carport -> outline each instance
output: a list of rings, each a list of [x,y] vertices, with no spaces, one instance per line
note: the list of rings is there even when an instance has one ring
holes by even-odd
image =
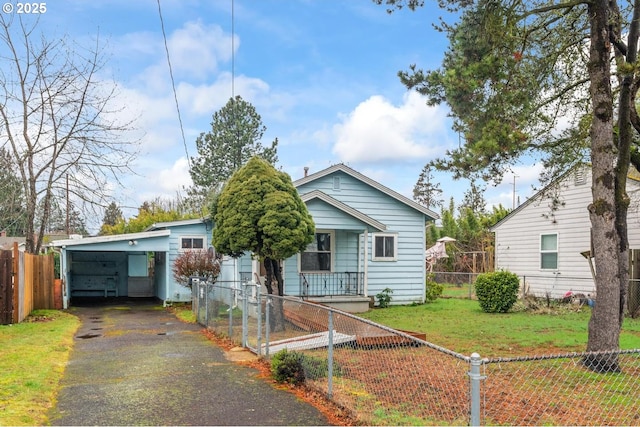
[[[91,298],[124,297],[155,297],[165,301],[169,298],[170,269],[167,261],[170,244],[171,229],[160,230],[109,236],[103,236],[63,240],[54,242],[53,246],[60,250],[60,267],[63,290],[63,306],[67,309],[74,297]],[[184,296],[190,299],[190,293]]]

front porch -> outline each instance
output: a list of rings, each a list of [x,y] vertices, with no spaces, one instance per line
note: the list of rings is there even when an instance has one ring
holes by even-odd
[[[364,295],[364,284],[365,276],[363,272],[343,272],[341,273],[299,273],[299,283],[300,287],[299,296],[304,300],[336,308],[349,313],[361,313],[369,310],[372,300]]]
[[[306,297],[331,296],[353,296],[364,295],[364,272],[322,273],[313,273],[305,272],[299,274],[299,296]]]

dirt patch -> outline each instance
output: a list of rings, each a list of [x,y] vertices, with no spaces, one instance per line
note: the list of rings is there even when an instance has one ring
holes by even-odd
[[[54,320],[53,318],[45,315],[29,315],[25,320],[25,322],[31,323],[42,322],[48,322]]]

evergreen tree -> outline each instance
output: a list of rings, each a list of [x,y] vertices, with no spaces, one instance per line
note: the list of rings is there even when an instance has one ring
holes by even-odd
[[[457,23],[441,23],[439,28],[449,36],[449,46],[440,69],[425,72],[414,65],[407,71],[399,73],[401,81],[409,88],[424,94],[431,105],[448,103],[455,129],[464,135],[465,143],[434,163],[437,168],[465,177],[480,175],[489,180],[500,181],[504,174],[524,156],[539,158],[549,172],[545,177],[553,179],[572,166],[588,160],[592,170],[592,200],[588,207],[591,224],[590,232],[597,298],[589,324],[587,350],[592,352],[617,350],[620,346],[620,335],[629,283],[628,196],[626,192],[630,166],[640,171],[640,116],[637,106],[640,76],[638,49],[640,45],[640,2],[621,2],[613,0],[550,2],[546,0],[481,0],[477,1],[443,0],[438,3],[442,8],[456,12]],[[598,372],[619,371],[618,358],[614,355],[589,355],[583,359],[584,365]],[[386,4],[390,12],[407,6],[411,11],[424,5],[424,0],[373,0],[379,4]]]
[[[214,113],[211,124],[211,130],[206,133],[201,133],[196,140],[198,155],[191,158],[191,167],[190,172],[193,183],[193,187],[188,190],[189,196],[200,200],[204,206],[210,200],[212,195],[218,193],[224,184],[232,175],[236,171],[254,156],[259,156],[273,165],[277,162],[277,139],[272,142],[270,147],[265,147],[260,143],[266,129],[260,116],[252,105],[240,97],[230,98],[222,109]]]
[[[284,295],[284,284],[280,269],[280,262],[306,249],[307,245],[312,242],[315,234],[315,226],[312,218],[289,177],[286,173],[278,171],[268,162],[258,157],[254,157],[235,173],[225,186],[218,199],[215,211],[215,227],[213,231],[213,245],[221,253],[237,257],[247,252],[264,262],[266,273],[266,286],[269,293],[273,293],[272,283],[276,281],[278,295]],[[275,309],[277,314],[271,326],[276,330],[284,329],[284,319],[282,315],[282,300],[277,299]]]
[[[441,198],[443,192],[440,186],[439,182],[435,181],[430,164],[426,164],[423,168],[415,185],[413,191],[413,199],[417,202],[429,208],[441,208],[443,205],[443,201]]]
[[[119,220],[123,218],[123,214],[122,211],[115,202],[111,202],[105,210],[103,221],[104,225],[112,226],[116,225]]]

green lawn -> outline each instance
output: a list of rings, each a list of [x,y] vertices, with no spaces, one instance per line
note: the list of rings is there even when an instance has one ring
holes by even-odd
[[[80,323],[77,317],[61,311],[45,310],[36,310],[21,324],[0,326],[0,390],[0,425],[42,425],[47,423],[46,414],[55,400],[59,382],[63,374],[73,342],[73,336]]]
[[[428,342],[468,355],[475,351],[484,357],[505,357],[519,355],[537,355],[563,352],[584,351],[586,347],[589,321],[591,310],[586,306],[581,308],[564,306],[556,310],[549,310],[539,314],[528,312],[512,312],[504,314],[490,314],[482,312],[478,302],[474,300],[453,298],[440,298],[434,302],[413,306],[393,306],[383,309],[375,309],[360,315],[365,318],[398,329],[426,333]],[[624,323],[620,343],[621,349],[633,349],[640,348],[640,319],[627,318]]]

